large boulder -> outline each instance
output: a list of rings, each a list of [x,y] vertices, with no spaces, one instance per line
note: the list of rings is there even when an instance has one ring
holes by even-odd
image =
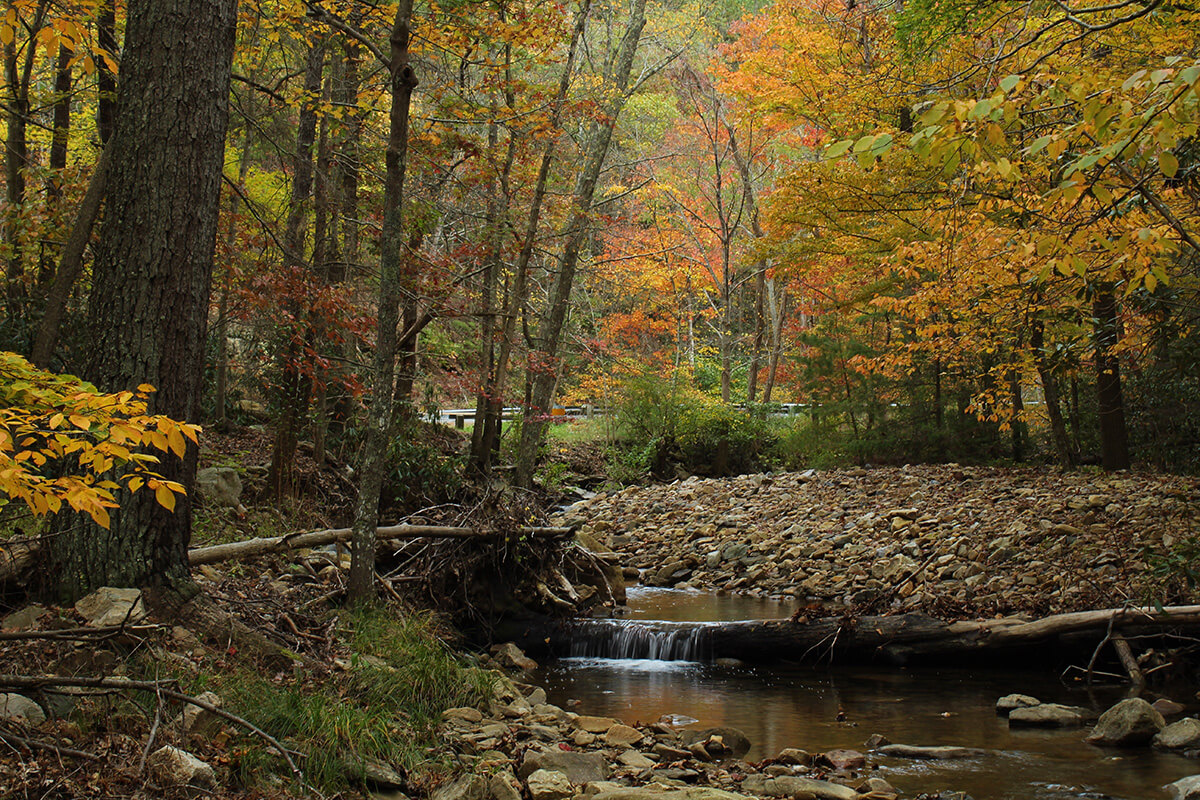
[[[1146,700],[1139,698],[1130,698],[1119,702],[1101,715],[1091,733],[1086,737],[1086,741],[1092,744],[1104,746],[1134,746],[1146,744],[1165,727],[1165,719]]]
[[[522,780],[527,780],[532,773],[544,769],[563,773],[573,784],[584,785],[590,782],[607,780],[611,767],[600,753],[586,753],[556,750],[528,751],[522,762],[518,773]]]
[[[230,467],[208,467],[198,471],[196,475],[196,488],[201,498],[206,505],[218,507],[227,507],[235,509],[242,508],[240,500],[243,489],[242,481],[237,471]]]
[[[1153,737],[1152,744],[1156,748],[1172,750],[1185,750],[1200,749],[1200,720],[1188,717],[1180,720],[1165,727]]]

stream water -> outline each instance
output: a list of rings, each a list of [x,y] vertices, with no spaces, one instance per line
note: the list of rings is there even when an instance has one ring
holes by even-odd
[[[907,796],[941,790],[964,790],[976,800],[1098,798],[1145,800],[1166,798],[1162,785],[1200,771],[1200,762],[1144,748],[1123,750],[1097,748],[1082,742],[1086,729],[1047,730],[1013,729],[993,712],[996,699],[1013,691],[1102,711],[1122,697],[1120,688],[1105,689],[1067,686],[1045,672],[878,668],[761,666],[703,662],[701,626],[686,623],[784,617],[791,609],[768,600],[657,589],[635,589],[629,593],[630,614],[618,622],[601,621],[579,635],[574,656],[547,663],[537,677],[556,705],[578,700],[580,713],[616,717],[631,723],[673,719],[677,725],[693,719],[695,726],[731,725],[743,730],[754,744],[748,760],[767,758],[790,746],[817,752],[838,748],[863,749],[863,741],[876,732],[899,744],[956,745],[986,749],[985,754],[965,760],[930,762],[882,759],[881,774]]]

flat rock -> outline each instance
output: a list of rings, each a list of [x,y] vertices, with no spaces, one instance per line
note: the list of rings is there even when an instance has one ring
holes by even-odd
[[[951,746],[920,746],[901,744],[889,744],[878,747],[878,752],[884,755],[892,757],[925,760],[949,760],[967,758],[981,754],[985,751],[974,748]]]
[[[484,718],[482,713],[477,709],[469,707],[460,707],[443,710],[442,714],[443,718],[449,720],[456,720],[472,724],[480,723]]]
[[[836,770],[847,770],[860,769],[866,765],[866,757],[861,752],[848,749],[836,749],[822,753],[821,760]]]
[[[1162,787],[1171,794],[1172,800],[1200,800],[1200,775],[1186,777]]]
[[[645,755],[635,750],[626,750],[617,757],[617,761],[623,765],[639,769],[646,769],[654,767],[657,763]]]
[[[41,725],[46,719],[45,713],[41,706],[31,699],[23,695],[12,693],[0,694],[0,718],[6,719],[21,720],[30,725],[35,726]]]
[[[806,751],[795,748],[784,748],[775,759],[778,763],[787,765],[810,766],[813,761],[813,756]]]
[[[639,742],[644,738],[644,734],[640,731],[630,726],[622,724],[617,724],[610,727],[605,733],[603,738],[606,744],[613,746],[628,746]]]
[[[146,760],[146,767],[149,774],[154,781],[166,787],[190,787],[200,789],[212,788],[216,785],[215,772],[211,766],[188,752],[172,746],[165,746],[150,754]]]
[[[585,753],[556,750],[544,751],[530,751],[525,754],[518,773],[522,780],[527,780],[529,775],[538,770],[544,769],[563,773],[572,784],[583,785],[593,781],[600,781],[608,779],[611,768],[600,753]]]
[[[0,619],[0,630],[7,631],[21,631],[32,630],[40,619],[50,613],[45,607],[35,604],[31,604]]]
[[[1035,706],[1016,708],[1012,710],[1008,716],[1010,727],[1079,727],[1086,724],[1088,715],[1087,710],[1079,707],[1050,703]]]
[[[1187,709],[1184,705],[1166,698],[1159,698],[1152,703],[1153,708],[1165,717],[1178,715],[1182,713]]]
[[[1165,727],[1165,721],[1160,713],[1153,708],[1149,702],[1140,698],[1129,698],[1119,702],[1101,715],[1096,725],[1086,739],[1089,743],[1102,746],[1133,746],[1146,744]]]
[[[646,786],[648,787],[624,787],[601,792],[592,796],[592,800],[750,800],[745,795],[708,787],[693,787],[665,788]]]
[[[580,715],[573,720],[573,726],[589,733],[602,734],[606,732],[615,725],[620,723],[615,718]]]
[[[1200,748],[1200,720],[1188,717],[1177,721],[1165,727],[1153,737],[1152,744],[1155,748],[1174,750],[1187,750]]]
[[[504,667],[508,669],[529,670],[535,670],[538,666],[537,662],[526,655],[515,643],[508,642],[492,646],[490,651],[494,659]]]
[[[526,780],[526,786],[532,800],[565,800],[574,794],[574,789],[570,780],[561,772],[555,770],[539,769],[531,773]]]
[[[492,776],[488,781],[488,800],[522,800],[519,782],[511,770],[506,769]]]
[[[1012,711],[1018,708],[1034,707],[1043,704],[1037,698],[1023,694],[1009,694],[999,699],[996,704],[996,713],[1003,716],[1008,716]]]
[[[141,597],[140,589],[103,587],[76,602],[75,609],[86,621],[88,627],[109,627],[123,624],[139,622],[147,616]]]
[[[755,796],[776,797],[801,797],[818,798],[822,800],[855,800],[858,796],[858,792],[850,787],[826,781],[796,776],[783,776],[769,779],[759,774],[751,774],[742,783],[742,791]]]

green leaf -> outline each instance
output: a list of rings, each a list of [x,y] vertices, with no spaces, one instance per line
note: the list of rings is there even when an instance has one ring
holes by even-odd
[[[832,144],[825,150],[825,157],[828,159],[835,159],[844,155],[855,142],[850,139],[846,139]]]
[[[1052,140],[1051,136],[1048,135],[1040,137],[1033,142],[1028,151],[1030,155],[1035,155],[1045,149]]]
[[[1174,154],[1168,151],[1161,151],[1158,156],[1158,162],[1161,172],[1168,178],[1173,178],[1177,175],[1179,168],[1179,164],[1178,160]]]
[[[999,86],[1005,93],[1009,93],[1020,81],[1020,75],[1008,75],[1000,81]]]

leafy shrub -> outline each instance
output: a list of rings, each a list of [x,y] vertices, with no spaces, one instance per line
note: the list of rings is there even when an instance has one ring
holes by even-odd
[[[447,442],[435,435],[439,432],[436,426],[415,422],[411,422],[402,429],[389,446],[387,475],[382,493],[383,505],[403,511],[411,511],[419,508],[457,500],[464,491],[465,456],[457,452],[457,440]]]

